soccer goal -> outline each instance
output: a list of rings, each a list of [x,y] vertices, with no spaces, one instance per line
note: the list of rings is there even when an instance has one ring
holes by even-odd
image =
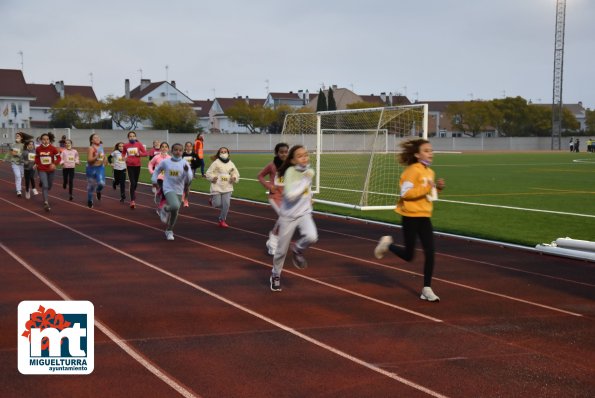
[[[412,105],[311,113],[298,113],[288,114],[285,119],[281,138],[291,146],[298,144],[304,145],[310,151],[311,163],[317,172],[313,186],[316,202],[362,210],[394,209],[397,199],[399,178],[403,168],[398,164],[399,143],[404,139],[415,137],[423,137],[427,139],[427,104]]]

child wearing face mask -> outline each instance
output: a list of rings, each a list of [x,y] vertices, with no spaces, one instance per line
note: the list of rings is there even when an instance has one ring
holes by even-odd
[[[177,143],[172,146],[172,156],[161,161],[155,168],[151,178],[153,186],[157,189],[159,176],[163,175],[162,191],[166,199],[166,204],[159,210],[160,220],[166,224],[165,236],[167,240],[174,240],[173,228],[176,222],[182,202],[182,195],[186,186],[190,184],[192,180],[192,172],[190,167],[182,157],[183,148],[181,144]]]
[[[141,157],[146,157],[147,155],[144,145],[141,142],[137,140],[137,134],[133,131],[128,132],[128,142],[124,144],[124,150],[126,157],[126,162],[129,180],[130,182],[130,208],[133,209],[135,208],[136,191],[141,169]]]
[[[63,169],[63,189],[66,189],[67,185],[69,190],[69,200],[73,201],[73,183],[75,172],[75,167],[80,164],[79,155],[77,150],[73,148],[72,140],[66,138],[64,144],[64,148],[62,151],[60,164],[62,165]]]
[[[113,179],[112,186],[114,190],[119,186],[120,188],[120,202],[124,202],[126,198],[125,192],[126,178],[126,165],[124,147],[124,143],[118,142],[114,147],[113,151],[108,157],[108,162],[112,165],[113,169]]]
[[[29,140],[31,137],[22,132],[15,133],[15,142],[10,146],[10,150],[5,157],[5,161],[10,162],[14,174],[15,180],[16,194],[19,199],[22,195],[22,181],[24,174],[24,167],[23,162],[22,155],[24,148],[24,143],[28,136]]]
[[[434,258],[435,254],[433,232],[431,217],[433,210],[433,203],[437,198],[437,193],[446,187],[443,179],[435,180],[435,172],[430,168],[433,158],[433,151],[430,142],[424,139],[414,139],[400,143],[402,150],[399,156],[399,162],[407,166],[400,177],[400,196],[395,211],[402,216],[402,230],[405,248],[393,244],[393,238],[389,235],[381,237],[374,251],[375,258],[382,259],[389,250],[405,261],[412,261],[415,251],[415,245],[418,235],[424,252],[424,284],[420,298],[432,302],[439,302],[440,298],[432,291],[431,284],[434,266]]]
[[[224,228],[228,227],[226,220],[230,205],[231,196],[234,189],[234,184],[238,183],[240,176],[236,167],[229,157],[229,150],[225,147],[220,147],[216,154],[211,157],[212,162],[205,175],[207,180],[211,182],[210,190],[211,194],[210,202],[213,207],[222,209],[218,218],[219,222],[219,227]]]

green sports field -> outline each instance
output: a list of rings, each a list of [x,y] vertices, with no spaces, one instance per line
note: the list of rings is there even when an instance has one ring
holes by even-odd
[[[540,153],[435,153],[433,168],[437,177],[445,178],[447,187],[434,207],[433,225],[436,231],[445,232],[531,246],[564,237],[595,241],[595,154],[585,153],[547,152]],[[242,175],[233,196],[266,202],[265,190],[256,180],[257,172],[272,159],[272,154],[243,154],[233,153],[232,158]],[[375,211],[362,211],[317,204],[315,210],[399,224],[400,216],[391,210]],[[354,160],[353,155],[332,155],[350,157],[345,163],[345,174],[339,177],[348,188],[359,186],[366,173],[364,164]],[[209,182],[199,178],[193,182],[193,190],[208,192]],[[141,179],[146,182],[150,181],[148,171],[144,170]],[[321,186],[325,186],[325,174],[323,165]],[[111,176],[111,167],[105,173]],[[398,182],[395,176],[394,191]]]

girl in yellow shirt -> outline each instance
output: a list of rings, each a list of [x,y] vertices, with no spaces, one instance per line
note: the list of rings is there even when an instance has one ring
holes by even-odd
[[[405,247],[403,248],[394,244],[392,236],[382,236],[374,252],[375,256],[379,259],[383,258],[385,254],[389,250],[404,260],[410,262],[414,256],[416,237],[419,236],[425,256],[424,269],[424,285],[420,298],[432,302],[437,302],[441,299],[434,293],[431,287],[435,253],[432,222],[431,218],[433,207],[433,201],[437,199],[437,193],[446,187],[443,179],[435,180],[435,173],[430,168],[433,158],[433,151],[430,142],[424,139],[414,139],[401,143],[402,152],[399,157],[399,162],[407,166],[400,178],[400,198],[394,211],[402,215],[402,228]]]

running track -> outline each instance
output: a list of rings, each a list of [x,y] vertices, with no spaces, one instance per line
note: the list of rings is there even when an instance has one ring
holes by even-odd
[[[176,241],[165,241],[163,227],[154,211],[149,187],[141,186],[136,211],[120,203],[109,183],[101,202],[91,210],[85,206],[85,181],[77,174],[75,200],[69,203],[58,173],[51,195],[52,212],[43,212],[40,195],[30,200],[16,198],[10,167],[0,163],[0,247],[3,288],[0,298],[0,397],[58,396],[63,397],[423,397],[595,397],[595,263],[539,255],[534,252],[442,236],[436,238],[437,251],[434,289],[443,301],[438,304],[419,300],[423,254],[419,253],[413,263],[406,264],[391,255],[379,261],[371,255],[378,237],[391,232],[400,238],[399,229],[327,216],[315,216],[321,239],[307,254],[310,266],[302,272],[287,264],[282,278],[283,292],[273,294],[267,285],[272,261],[263,249],[267,234],[274,221],[272,211],[265,206],[233,200],[227,231],[216,227],[217,211],[206,206],[206,196],[193,194],[189,209],[184,209],[175,230]],[[21,300],[90,300],[95,306],[95,372],[86,376],[24,376],[17,370],[17,306]]]

